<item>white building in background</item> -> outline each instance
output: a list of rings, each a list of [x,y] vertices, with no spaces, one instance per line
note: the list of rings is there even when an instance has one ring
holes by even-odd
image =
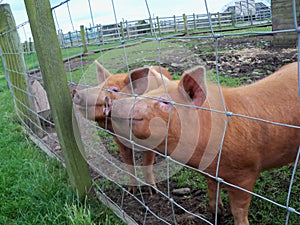
[[[249,14],[250,14],[250,10],[253,16],[254,15],[256,14],[255,0],[242,0],[240,1],[235,1],[235,12],[236,16],[245,16]]]
[[[222,7],[222,12],[234,12],[236,18],[237,17],[249,17],[251,13],[253,17],[256,18],[261,17],[266,18],[270,18],[271,16],[271,7],[270,0],[234,0]]]

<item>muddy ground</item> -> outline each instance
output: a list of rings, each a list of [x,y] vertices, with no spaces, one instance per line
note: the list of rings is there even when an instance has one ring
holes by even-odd
[[[218,42],[219,47],[218,62],[219,74],[226,77],[241,78],[241,84],[248,84],[265,77],[284,65],[297,60],[297,49],[281,49],[272,47],[271,41],[273,36],[260,36],[254,37],[222,38]],[[194,40],[175,40],[176,42],[187,46],[194,56],[180,55],[180,51],[172,52],[161,60],[162,66],[168,67],[172,74],[181,74],[186,69],[195,65],[195,58],[200,59],[203,64],[209,69],[215,69],[216,65],[215,43],[212,39],[202,40],[196,43]],[[172,198],[186,209],[212,222],[213,224],[214,219],[209,209],[206,190],[197,190],[192,187],[186,187],[191,189],[190,193],[182,195],[171,194]],[[142,199],[141,195],[137,194],[138,199],[145,202],[148,207],[160,217],[174,225],[174,219],[172,209],[172,204],[160,194],[151,195],[144,189]],[[145,218],[145,208],[140,205],[137,200],[125,193],[123,201],[123,210],[142,225]],[[187,214],[183,210],[174,205],[174,209],[177,224],[187,225],[192,224],[208,224],[203,221]],[[122,200],[122,190],[113,188],[107,188],[107,195],[120,206]],[[219,224],[232,224],[232,218],[230,212],[229,205],[225,203],[225,210],[224,214],[220,219]],[[146,224],[166,224],[149,213],[146,218]],[[167,186],[166,182],[160,182],[157,187],[163,192],[167,194]],[[171,191],[178,188],[177,181],[171,178],[170,183]],[[66,70],[76,68],[79,62],[75,60],[71,63],[71,67],[66,66]],[[137,63],[129,66],[133,69],[141,64]],[[116,152],[114,157],[120,157]],[[107,146],[111,146],[108,139]],[[194,44],[189,45],[190,41]],[[92,63],[87,60],[86,63]]]

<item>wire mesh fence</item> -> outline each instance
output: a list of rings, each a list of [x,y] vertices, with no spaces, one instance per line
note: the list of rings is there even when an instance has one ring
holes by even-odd
[[[299,186],[299,172],[298,165],[300,152],[299,145],[299,88],[296,81],[299,77],[296,64],[292,64],[281,71],[295,77],[279,81],[279,85],[270,89],[271,94],[260,91],[272,85],[260,86],[255,82],[277,70],[279,66],[298,60],[298,48],[273,50],[270,44],[270,35],[283,32],[298,33],[297,6],[293,0],[295,22],[293,29],[272,31],[270,27],[256,28],[252,27],[242,30],[222,30],[215,26],[205,0],[208,29],[209,32],[195,29],[184,36],[171,33],[164,35],[160,32],[157,18],[152,16],[157,9],[152,9],[145,0],[145,18],[150,18],[146,28],[151,30],[134,41],[124,34],[119,24],[124,21],[115,20],[111,30],[114,41],[105,42],[103,30],[95,28],[100,35],[89,44],[89,29],[80,34],[75,31],[73,20],[76,15],[70,9],[71,1],[66,1],[51,8],[57,30],[70,91],[77,106],[74,107],[84,146],[84,155],[90,167],[94,188],[102,201],[115,210],[116,214],[128,224],[232,224],[232,212],[236,224],[244,224],[247,218],[249,204],[252,196],[249,218],[251,224],[296,224],[300,217]],[[62,154],[38,62],[33,41],[28,33],[29,23],[27,22],[0,34],[2,62],[4,66],[4,72],[13,95],[17,114],[25,129],[43,149],[63,162]],[[69,32],[69,42],[62,38],[60,19],[56,9],[67,12],[73,30],[79,38],[72,40],[74,34]],[[244,90],[240,88],[222,88],[220,83],[235,86],[251,84],[254,89],[250,91],[244,89],[250,99],[240,97],[241,92],[234,92],[235,104],[227,100],[231,90]],[[148,111],[151,106],[155,109],[148,125],[143,126],[133,118],[136,114],[148,120]],[[175,93],[178,85],[182,85],[188,97],[181,100]],[[289,166],[259,175],[260,170],[276,167],[292,162]],[[243,125],[230,143],[228,134],[233,135],[234,126],[239,126],[241,120]],[[19,46],[9,43],[17,35],[25,37]],[[88,1],[90,10],[87,14],[92,24],[95,24],[91,5],[94,1]],[[211,85],[200,79],[206,71],[201,67],[191,68],[198,65],[207,67],[206,77]],[[199,104],[203,95],[208,98],[208,104]],[[170,81],[169,72],[163,68],[168,68],[174,80],[178,77],[182,81]],[[114,18],[118,15],[113,1],[111,1]],[[209,120],[211,125],[202,120],[203,116]],[[272,111],[264,114],[257,113],[256,109],[263,112]],[[200,151],[204,142],[205,151]],[[11,57],[18,57],[18,63]],[[265,151],[262,156],[256,152]],[[217,216],[222,210],[223,216]],[[265,55],[264,62],[260,55]],[[238,154],[234,149],[241,150]],[[211,216],[211,210],[216,214]]]

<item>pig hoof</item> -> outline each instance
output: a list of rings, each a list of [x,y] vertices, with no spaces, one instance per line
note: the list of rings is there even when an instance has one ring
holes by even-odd
[[[129,192],[134,195],[135,195],[137,191],[137,187],[135,186],[128,186],[128,192]]]
[[[223,214],[224,216],[224,209],[223,205],[220,205],[219,203],[218,208],[218,213],[217,211],[218,218],[222,216]],[[213,213],[213,216],[215,216],[215,213]]]
[[[150,196],[154,195],[158,193],[156,189],[157,188],[156,185],[151,185],[153,186],[148,186],[148,189]]]

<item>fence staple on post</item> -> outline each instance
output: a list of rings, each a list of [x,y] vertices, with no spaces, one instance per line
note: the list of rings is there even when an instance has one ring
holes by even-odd
[[[29,89],[30,81],[26,76],[26,67],[23,54],[23,46],[20,41],[19,35],[17,30],[14,18],[9,4],[0,4],[0,47],[2,51],[3,58],[5,61],[4,63],[9,70],[7,70],[7,77],[11,83],[11,89],[14,94],[15,98],[15,106],[19,117],[36,135],[40,136],[42,135],[38,127],[40,127],[40,122],[39,118],[35,112],[35,108],[33,104],[31,97],[26,93],[29,93]]]
[[[24,0],[34,40],[36,44],[36,50],[43,78],[56,128],[60,144],[62,149],[69,178],[71,185],[77,192],[82,201],[91,186],[91,179],[87,162],[85,160],[78,146],[82,146],[81,140],[77,135],[79,132],[77,122],[72,119],[74,115],[70,94],[67,84],[67,79],[58,42],[50,4],[48,0]]]

